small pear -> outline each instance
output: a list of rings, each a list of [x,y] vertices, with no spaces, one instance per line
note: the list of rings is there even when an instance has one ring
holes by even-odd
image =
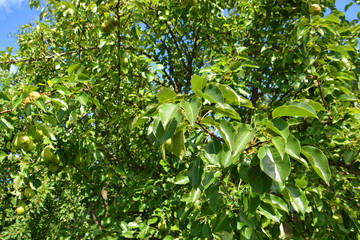
[[[317,15],[321,13],[321,7],[317,4],[312,4],[310,8],[310,14],[315,15]]]
[[[22,149],[26,152],[29,153],[33,151],[36,147],[35,143],[33,143],[35,142],[31,140],[29,144],[25,147]]]
[[[30,99],[36,100],[40,98],[41,97],[40,93],[39,93],[36,91],[32,91],[30,94]]]
[[[30,199],[35,196],[35,191],[30,188],[26,188],[24,192],[24,196],[28,199]]]

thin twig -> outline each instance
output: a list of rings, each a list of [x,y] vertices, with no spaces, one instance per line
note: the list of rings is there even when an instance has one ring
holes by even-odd
[[[210,135],[219,140],[222,142],[225,142],[224,139],[221,138],[217,136],[213,133],[211,132],[207,129],[198,121],[194,122],[199,125],[202,129]]]

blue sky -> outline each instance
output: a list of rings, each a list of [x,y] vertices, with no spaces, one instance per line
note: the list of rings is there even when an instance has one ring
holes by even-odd
[[[10,47],[14,46],[16,50],[16,40],[14,36],[11,35],[15,34],[21,26],[33,20],[38,20],[39,13],[34,10],[30,10],[28,0],[0,0],[0,50],[5,50],[6,47]],[[357,14],[360,10],[360,7],[355,4],[345,13],[347,19],[350,20],[357,19]],[[344,11],[345,6],[352,1],[350,0],[336,0],[336,5],[338,9]]]

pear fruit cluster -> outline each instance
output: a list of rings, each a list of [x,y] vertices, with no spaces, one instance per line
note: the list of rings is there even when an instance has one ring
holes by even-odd
[[[30,94],[30,99],[34,100],[38,100],[41,96],[39,92],[35,91],[32,91]]]
[[[25,134],[26,135],[17,135],[14,140],[13,145],[16,150],[21,149],[28,153],[33,151],[36,147],[36,146],[33,140],[29,139],[31,138]]]
[[[106,35],[110,34],[117,25],[119,25],[118,19],[117,21],[113,16],[110,20],[103,22],[101,26],[102,30]]]
[[[197,0],[180,0],[180,4],[184,7],[190,6],[194,6],[197,5]]]
[[[45,162],[49,164],[49,170],[54,173],[56,173],[60,168],[60,160],[59,155],[55,154],[54,150],[52,147],[48,146],[46,146],[43,150],[41,154],[41,156]]]
[[[25,104],[25,105],[32,102],[33,101],[38,100],[41,96],[41,94],[40,93],[36,91],[32,91],[29,95],[30,96],[26,98],[24,102]]]

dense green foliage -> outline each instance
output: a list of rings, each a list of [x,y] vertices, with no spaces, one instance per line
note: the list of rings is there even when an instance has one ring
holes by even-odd
[[[38,0],[30,0],[30,7],[41,8],[40,20],[23,26],[17,35],[19,49],[14,55],[11,48],[1,52],[0,123],[0,239],[7,239],[257,239],[359,239],[360,216],[359,175],[360,98],[359,20],[346,21],[343,13],[335,9],[334,0],[179,0],[76,0],[70,1],[48,0],[41,7]],[[321,13],[310,9],[314,3],[320,4]],[[8,74],[11,65],[16,66],[16,73]]]

